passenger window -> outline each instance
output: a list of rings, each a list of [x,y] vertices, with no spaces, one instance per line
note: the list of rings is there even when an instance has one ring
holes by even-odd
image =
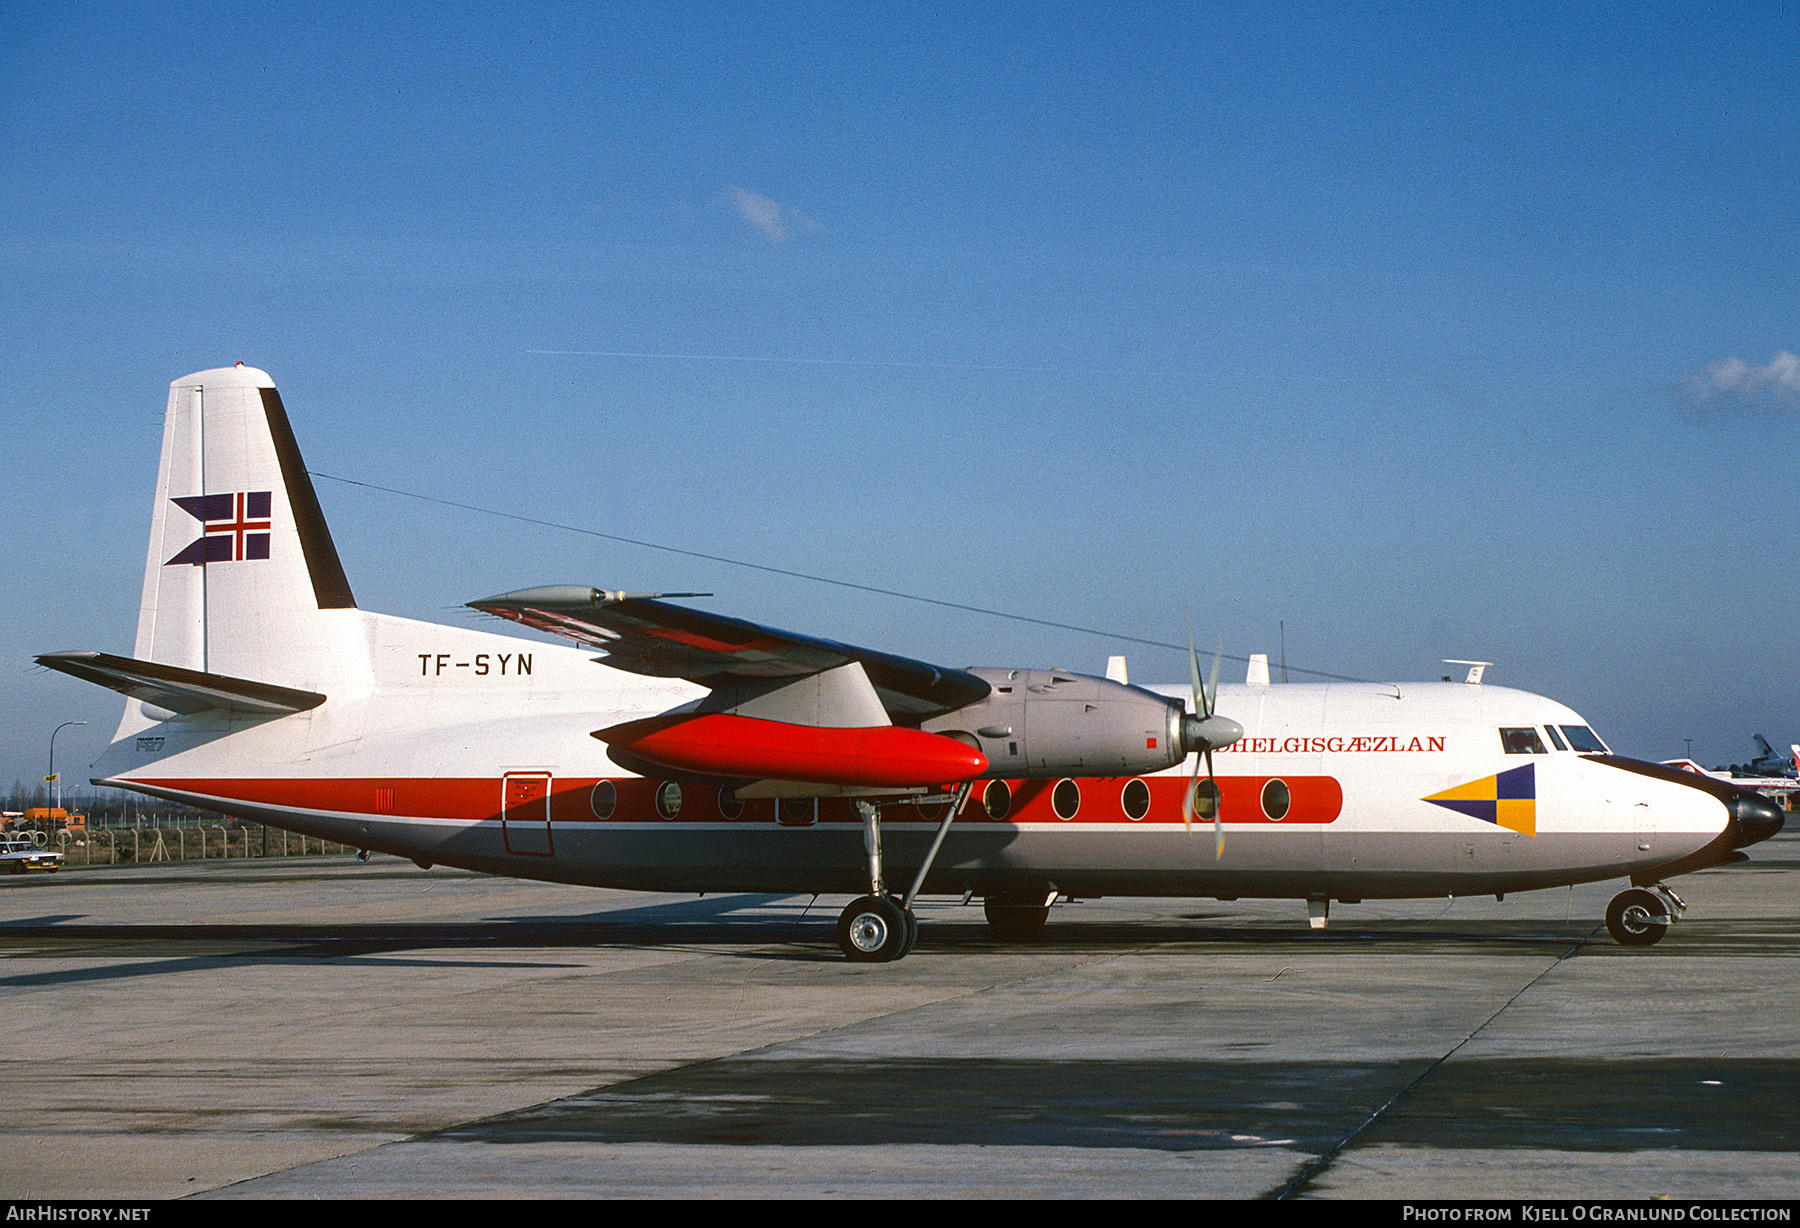
[[[595,817],[600,820],[609,820],[616,810],[618,800],[616,786],[610,780],[599,780],[590,792],[590,808]]]
[[[1544,754],[1548,753],[1536,730],[1531,727],[1507,728],[1503,727],[1499,730],[1504,752],[1508,754]]]
[[[1291,792],[1284,782],[1278,779],[1267,781],[1261,793],[1261,805],[1263,813],[1272,821],[1278,822],[1285,818],[1291,806]]]
[[[1012,798],[1010,787],[1004,780],[996,779],[987,785],[983,793],[983,804],[990,818],[996,821],[1004,820],[1009,812]]]
[[[1122,808],[1129,819],[1135,822],[1144,819],[1150,807],[1151,799],[1147,784],[1140,779],[1133,779],[1126,784],[1121,795]]]
[[[1545,731],[1554,747],[1559,751],[1567,751],[1567,747],[1558,733],[1556,727],[1552,725],[1544,727]]]

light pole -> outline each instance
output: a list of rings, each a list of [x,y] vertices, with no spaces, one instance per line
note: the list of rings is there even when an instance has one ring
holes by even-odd
[[[54,765],[54,745],[57,733],[63,728],[73,726],[86,726],[87,721],[69,721],[57,726],[51,735],[49,757],[49,773],[46,781],[54,786],[54,797],[53,808],[60,808],[60,783]]]

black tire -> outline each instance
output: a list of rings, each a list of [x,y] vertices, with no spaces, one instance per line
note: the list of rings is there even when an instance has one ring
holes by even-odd
[[[1658,942],[1668,930],[1667,921],[1658,919],[1668,916],[1667,904],[1651,891],[1633,888],[1622,892],[1611,901],[1606,914],[1606,927],[1615,941],[1624,946],[1650,946]]]
[[[998,937],[1009,939],[1027,939],[1038,935],[1044,928],[1050,911],[1048,905],[1023,903],[1001,897],[985,897],[983,904],[985,917],[989,926]]]
[[[915,913],[910,909],[903,909],[906,926],[906,937],[902,950],[896,958],[903,958],[910,954],[912,950],[916,945],[919,935],[919,924]]]
[[[890,897],[868,895],[854,900],[842,912],[837,927],[837,937],[840,948],[850,961],[871,963],[890,962],[903,957],[908,945],[908,912]]]

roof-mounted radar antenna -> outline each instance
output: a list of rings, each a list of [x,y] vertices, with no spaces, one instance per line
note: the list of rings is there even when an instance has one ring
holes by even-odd
[[[1480,685],[1482,681],[1484,670],[1493,664],[1493,662],[1445,659],[1443,664],[1460,665],[1470,666],[1465,683],[1471,685]]]

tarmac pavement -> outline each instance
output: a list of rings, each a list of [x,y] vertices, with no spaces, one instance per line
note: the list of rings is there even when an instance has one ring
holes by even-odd
[[[1752,848],[1752,862],[1674,880],[1690,911],[1656,948],[1618,948],[1599,921],[1619,883],[1493,898],[1335,905],[1330,929],[1311,932],[1299,901],[1101,900],[1058,908],[1038,941],[996,941],[975,905],[923,900],[919,947],[898,965],[849,965],[832,940],[840,900],[761,896],[669,897],[495,879],[377,856],[102,867],[0,881],[0,1014],[8,1023],[0,1198],[547,1196],[843,1197],[1796,1198],[1800,1187],[1800,832]]]

